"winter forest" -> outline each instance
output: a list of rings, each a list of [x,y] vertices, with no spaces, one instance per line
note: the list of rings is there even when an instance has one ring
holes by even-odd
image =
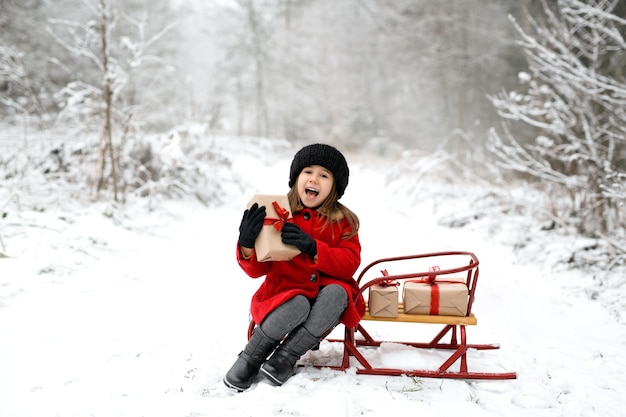
[[[556,415],[615,416],[622,412],[621,394],[612,392],[623,384],[623,330],[626,284],[626,0],[0,0],[0,375],[0,415],[210,415],[203,400],[215,401],[223,415],[241,415],[243,403],[250,415],[301,415],[260,384],[245,403],[233,398],[220,381],[245,332],[247,299],[231,298],[245,324],[213,320],[217,334],[237,335],[232,342],[196,332],[208,322],[196,309],[206,312],[220,297],[205,279],[213,273],[237,280],[236,291],[253,291],[223,248],[235,238],[242,207],[252,192],[287,191],[286,162],[302,145],[322,141],[342,149],[350,163],[350,187],[343,201],[359,201],[367,260],[384,249],[397,249],[403,238],[423,250],[467,236],[502,270],[493,273],[507,285],[489,288],[489,262],[485,262],[484,298],[479,301],[487,323],[501,317],[500,334],[514,342],[501,364],[516,360],[520,385],[447,385],[411,380],[358,380],[353,395],[374,402],[369,390],[427,406],[438,403],[437,416],[458,411],[453,401],[438,401],[441,393],[461,395],[478,415]],[[318,379],[334,381],[330,394],[351,388],[356,376],[313,372],[302,386],[285,385],[295,396],[310,392]],[[589,367],[581,375],[570,368],[570,363],[603,364],[614,359],[602,375]],[[562,317],[571,305],[583,312],[566,323],[546,325],[546,317]],[[508,302],[527,312],[525,326],[514,328]],[[378,414],[346,407],[345,415],[387,415],[384,401],[371,406]],[[535,290],[545,275],[558,290]],[[608,337],[601,350],[593,342],[606,326]],[[74,306],[79,306],[90,324],[80,328]],[[615,322],[588,312],[599,304]],[[543,317],[527,306],[529,298],[545,308]],[[373,214],[382,204],[392,214],[386,219]],[[385,227],[404,215],[408,220],[389,231]],[[152,388],[160,401],[144,401]],[[519,265],[535,266],[541,274],[530,273]],[[257,414],[256,400],[269,405]],[[275,172],[276,182],[259,184]],[[317,411],[322,403],[306,396]],[[97,372],[115,374],[109,382]],[[555,343],[568,339],[568,350]],[[538,327],[541,343],[532,341]],[[93,400],[106,397],[103,408]],[[514,292],[513,302],[501,295]],[[33,309],[49,312],[34,317]],[[380,238],[394,232],[397,239]]]
[[[465,178],[494,185],[521,183],[533,190],[532,196],[502,202],[491,210],[529,211],[557,233],[585,235],[596,241],[580,266],[598,262],[610,268],[626,261],[625,225],[626,171],[626,5],[623,1],[449,0],[441,2],[356,0],[214,1],[172,0],[144,1],[4,0],[0,2],[1,176],[5,184],[22,181],[34,170],[50,185],[81,193],[81,198],[122,202],[132,197],[160,196],[197,199],[208,205],[219,203],[221,180],[215,174],[229,165],[229,158],[211,145],[217,136],[234,141],[244,137],[279,138],[295,144],[318,140],[376,154],[398,162],[397,169],[411,171],[422,180],[445,177],[452,166]],[[183,165],[170,165],[177,150],[188,157]],[[171,148],[170,155],[158,156],[162,147]]]

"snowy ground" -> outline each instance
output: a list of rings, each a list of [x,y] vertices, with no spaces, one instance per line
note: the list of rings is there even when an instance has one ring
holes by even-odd
[[[626,384],[626,333],[623,322],[606,304],[592,300],[593,280],[581,273],[551,266],[549,254],[575,247],[578,241],[556,241],[537,232],[544,250],[530,258],[512,250],[517,225],[486,218],[458,229],[439,226],[437,219],[479,196],[480,190],[424,186],[418,205],[409,201],[388,184],[385,169],[364,160],[351,161],[351,179],[343,202],[360,215],[364,264],[379,257],[451,249],[475,251],[482,266],[474,310],[480,323],[468,330],[470,343],[500,342],[501,350],[470,353],[469,364],[474,370],[518,372],[517,380],[475,381],[366,376],[305,367],[282,387],[274,387],[262,381],[240,395],[227,389],[221,379],[245,344],[249,300],[259,283],[246,277],[234,261],[234,246],[242,208],[254,192],[286,192],[289,159],[282,158],[270,165],[244,154],[232,168],[251,180],[250,189],[220,207],[209,208],[193,203],[166,202],[148,213],[139,201],[120,208],[104,203],[90,205],[66,199],[60,190],[40,195],[26,190],[0,189],[0,208],[9,214],[0,220],[0,235],[9,258],[0,259],[0,417],[28,417],[119,416],[123,417],[252,416],[380,416],[400,413],[433,416],[623,416],[623,388]],[[388,344],[368,353],[374,362],[386,364],[408,362],[425,367],[437,366],[437,354]],[[430,327],[372,323],[372,333],[402,338]],[[335,346],[324,341],[319,352],[309,354],[305,359],[331,362],[340,358]],[[410,178],[399,179],[407,188],[415,185]]]

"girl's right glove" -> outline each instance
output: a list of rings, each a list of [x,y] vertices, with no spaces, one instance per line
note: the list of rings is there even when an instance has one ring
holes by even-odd
[[[239,231],[240,232],[238,241],[240,246],[247,248],[254,248],[255,241],[263,226],[263,222],[266,215],[266,207],[264,206],[259,207],[257,203],[254,203],[250,208],[245,210],[240,224]]]

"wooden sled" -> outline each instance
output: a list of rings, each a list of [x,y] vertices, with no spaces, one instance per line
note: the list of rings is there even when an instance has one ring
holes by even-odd
[[[468,364],[468,354],[475,350],[488,350],[499,349],[499,344],[467,344],[467,326],[477,325],[477,319],[472,311],[479,271],[479,261],[472,252],[449,251],[378,259],[365,267],[357,278],[360,294],[364,294],[372,286],[391,281],[403,282],[407,280],[423,279],[435,275],[444,279],[453,277],[458,278],[460,273],[469,291],[467,314],[463,316],[419,314],[405,314],[402,302],[398,303],[398,317],[380,317],[370,315],[368,307],[358,326],[345,328],[343,339],[325,339],[329,342],[343,344],[343,352],[340,365],[336,366],[322,365],[318,366],[344,371],[356,365],[356,374],[397,376],[402,375],[421,377],[492,380],[516,379],[516,372],[479,372],[470,370]],[[421,349],[434,349],[449,353],[436,370],[404,368],[386,368],[373,366],[363,354],[363,349],[380,347],[384,343],[396,343]],[[376,340],[365,328],[365,323],[371,321],[438,325],[442,327],[439,333],[430,341],[404,341]],[[400,274],[380,275],[376,278],[367,280],[366,275],[375,267],[395,268],[403,263],[418,262],[429,262],[435,265],[451,259],[457,262],[451,267],[445,267],[435,271],[425,268],[412,272]],[[248,332],[249,337],[256,324],[251,322]]]

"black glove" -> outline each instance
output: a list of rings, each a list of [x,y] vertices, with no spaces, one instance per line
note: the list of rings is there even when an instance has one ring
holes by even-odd
[[[317,252],[316,242],[311,236],[303,231],[294,223],[284,223],[281,234],[282,242],[286,244],[295,246],[297,248],[303,253],[307,254],[312,258],[316,256]]]
[[[259,234],[263,226],[263,222],[266,215],[266,207],[264,206],[259,207],[257,203],[254,203],[250,208],[245,210],[241,222],[239,229],[239,243],[242,247],[249,248],[253,248],[257,237]]]

